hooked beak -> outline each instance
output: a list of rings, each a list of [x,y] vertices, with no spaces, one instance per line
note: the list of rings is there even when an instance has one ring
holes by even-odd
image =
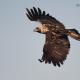
[[[36,32],[38,32],[38,29],[35,28],[33,31]]]
[[[38,27],[33,30],[35,32],[40,32],[40,29]]]
[[[32,31],[36,32],[45,34],[46,33],[49,31],[48,28],[44,27],[38,27],[36,28]]]

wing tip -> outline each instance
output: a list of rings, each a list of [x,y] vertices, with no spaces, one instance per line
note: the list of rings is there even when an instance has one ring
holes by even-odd
[[[37,9],[34,5],[31,9],[26,8],[27,14],[28,14],[28,18],[32,21],[34,21],[45,22],[45,19],[47,21],[48,19],[51,24],[54,20],[55,22],[55,18],[49,15],[49,13],[45,14],[47,13],[43,10],[41,10],[38,6]],[[50,22],[50,21],[51,21],[52,22]]]

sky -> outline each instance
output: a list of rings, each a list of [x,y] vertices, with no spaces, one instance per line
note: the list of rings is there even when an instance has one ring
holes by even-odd
[[[66,28],[76,28],[80,33],[80,6],[76,6],[76,4],[80,4],[80,0],[1,0],[0,3],[0,80],[80,80],[80,60],[79,62],[80,56],[80,42],[73,39],[69,37],[70,43],[71,43],[71,47],[69,53],[66,60],[63,65],[59,68],[60,67],[55,67],[51,64],[40,63],[39,64],[38,59],[40,59],[43,53],[42,50],[43,50],[43,46],[45,42],[45,36],[42,34],[37,33],[33,32],[33,30],[36,26],[37,28],[38,23],[34,22],[31,22],[26,16],[26,8],[32,8],[33,6],[41,8],[43,10],[44,10],[51,15],[55,17],[64,24]]]

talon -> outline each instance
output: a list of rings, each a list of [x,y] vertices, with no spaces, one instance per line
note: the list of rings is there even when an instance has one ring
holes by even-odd
[[[41,62],[45,62],[41,59],[37,59]]]

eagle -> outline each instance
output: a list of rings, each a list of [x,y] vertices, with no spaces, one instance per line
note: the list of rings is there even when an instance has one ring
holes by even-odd
[[[68,36],[69,36],[79,41],[80,41],[80,34],[77,30],[73,28],[74,29],[66,29],[64,25],[64,24],[59,21],[54,17],[53,17],[49,14],[45,12],[46,11],[39,9],[41,8],[36,8],[34,7],[30,9],[26,8],[26,15],[30,21],[35,21],[40,22],[41,25],[40,26],[35,28],[34,31],[40,33],[45,34],[45,43],[43,49],[43,54],[41,59],[37,59],[41,62],[43,62],[51,64],[51,63],[55,66],[61,67],[59,66],[63,65],[64,61],[65,61],[68,54],[69,54],[70,46],[70,42],[68,38]]]

